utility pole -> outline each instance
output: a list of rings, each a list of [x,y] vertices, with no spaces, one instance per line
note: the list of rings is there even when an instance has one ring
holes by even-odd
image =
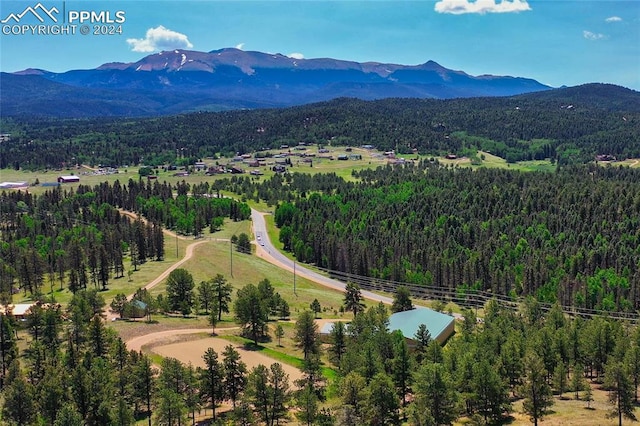
[[[230,241],[230,270],[231,276],[233,279],[233,244],[231,240]]]
[[[178,260],[179,256],[178,243],[178,240],[177,229],[175,233],[176,241],[176,257]]]
[[[296,263],[294,259],[293,264],[293,283],[294,293],[297,297],[296,288]]]

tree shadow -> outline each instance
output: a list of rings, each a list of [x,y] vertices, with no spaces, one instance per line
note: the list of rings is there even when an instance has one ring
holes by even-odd
[[[265,349],[266,348],[258,343],[257,345],[253,342],[247,342],[243,344],[243,349],[247,350],[248,351],[261,351]]]

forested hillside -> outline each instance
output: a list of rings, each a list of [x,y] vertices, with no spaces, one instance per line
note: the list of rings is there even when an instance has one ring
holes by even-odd
[[[104,183],[93,187],[81,185],[74,191],[56,187],[39,196],[21,192],[0,192],[0,302],[9,304],[13,292],[18,289],[36,299],[55,286],[66,287],[73,293],[91,288],[106,289],[111,278],[122,278],[125,272],[124,259],[126,255],[134,268],[149,260],[161,260],[164,256],[164,236],[161,227],[167,227],[186,235],[198,235],[205,226],[219,228],[225,219],[244,220],[251,215],[247,205],[228,198],[199,197],[206,188],[194,188],[195,197],[186,197],[191,188],[186,184],[179,184],[174,188],[166,184],[130,180],[126,186],[117,181],[112,185]],[[145,215],[146,223],[140,219],[132,220],[121,214],[118,208],[138,212]]]
[[[32,169],[58,167],[76,163],[112,165],[137,164],[158,165],[176,161],[178,151],[184,162],[193,164],[197,159],[209,156],[241,154],[277,148],[282,144],[296,145],[300,142],[325,145],[372,145],[381,150],[395,150],[400,153],[447,154],[470,155],[479,150],[488,151],[510,161],[550,158],[560,164],[579,163],[593,160],[596,154],[608,154],[623,158],[640,156],[640,93],[610,85],[588,85],[513,97],[440,100],[390,99],[369,102],[351,99],[339,99],[329,102],[286,109],[201,113],[145,119],[58,120],[31,118],[2,120],[1,131],[12,135],[9,143],[0,143],[0,167]]]
[[[264,199],[273,204],[280,202],[275,212],[275,220],[280,229],[280,239],[298,260],[325,268],[373,277],[441,287],[447,289],[474,289],[515,296],[534,295],[540,300],[593,309],[635,311],[640,307],[639,235],[640,199],[640,172],[629,168],[586,166],[565,166],[556,173],[529,173],[492,169],[452,169],[426,161],[415,165],[391,166],[355,173],[361,183],[346,182],[334,175],[310,176],[296,173],[257,184],[246,178],[234,178],[227,183],[230,189],[248,198]]]

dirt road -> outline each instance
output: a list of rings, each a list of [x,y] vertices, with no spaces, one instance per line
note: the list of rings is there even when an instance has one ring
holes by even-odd
[[[186,250],[185,255],[182,259],[178,261],[169,267],[163,272],[153,280],[144,286],[143,288],[149,290],[167,278],[170,273],[174,270],[178,268],[193,257],[195,248],[198,246],[208,241],[202,240],[193,243],[187,246]],[[119,316],[118,314],[110,310],[109,310],[107,314],[107,321],[111,321]],[[134,294],[127,295],[127,300],[131,300]]]
[[[180,336],[211,332],[211,328],[196,328],[190,329],[167,330],[135,337],[126,342],[128,350],[141,351],[143,346],[148,345],[153,347],[146,349],[161,356],[175,358],[186,364],[190,363],[196,367],[204,367],[202,356],[208,347],[212,347],[219,355],[220,360],[225,347],[231,345],[238,351],[242,360],[250,370],[260,364],[268,366],[277,361],[259,352],[248,350],[242,345],[219,338],[213,337],[208,337],[200,339],[179,342],[175,342],[175,337]],[[302,371],[292,366],[281,363],[284,370],[289,376],[290,383],[302,377]],[[232,330],[239,329],[239,327],[231,327],[218,330]]]

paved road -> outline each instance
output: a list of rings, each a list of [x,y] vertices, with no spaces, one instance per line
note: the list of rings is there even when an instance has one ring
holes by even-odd
[[[282,268],[293,272],[294,266],[294,262],[285,256],[273,246],[268,236],[264,217],[265,213],[252,209],[252,218],[254,234],[256,237],[257,246],[256,254],[271,263]],[[296,274],[319,284],[339,291],[344,291],[346,286],[345,282],[329,278],[305,267],[296,262],[295,269]],[[376,294],[362,289],[361,293],[363,297],[370,300],[382,302],[386,304],[392,304],[393,300],[392,298]]]

